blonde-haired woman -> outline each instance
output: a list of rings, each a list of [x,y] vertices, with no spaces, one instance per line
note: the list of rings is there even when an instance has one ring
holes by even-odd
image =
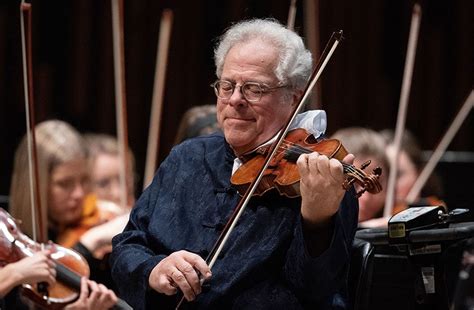
[[[36,126],[35,131],[39,178],[39,189],[42,207],[42,213],[38,214],[46,224],[42,234],[57,243],[64,244],[64,242],[58,242],[64,232],[80,223],[89,214],[85,214],[85,206],[88,200],[87,195],[89,191],[89,174],[87,162],[87,149],[81,135],[71,126],[63,121],[51,120],[40,123]],[[12,216],[22,221],[21,229],[26,235],[33,236],[33,230],[39,231],[38,223],[32,219],[31,212],[27,141],[25,136],[16,151],[15,155],[10,194],[10,204],[9,208]],[[71,307],[102,308],[109,308],[118,300],[113,292],[102,285],[98,285],[93,280],[82,281],[83,289],[90,292],[86,297],[78,299]],[[90,263],[91,255],[100,242],[107,238],[109,243],[112,236],[110,230],[104,229],[102,234],[97,228],[93,235],[86,232],[80,236],[77,249],[83,254]],[[94,266],[91,265],[91,277],[94,278]]]

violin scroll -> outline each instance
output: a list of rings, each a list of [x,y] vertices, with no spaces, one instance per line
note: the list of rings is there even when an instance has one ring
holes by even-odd
[[[371,161],[369,160],[362,164],[360,168],[350,165],[343,165],[344,172],[347,176],[345,180],[342,185],[345,190],[348,190],[355,182],[360,186],[360,190],[356,191],[356,196],[359,197],[366,191],[372,194],[377,194],[383,189],[379,181],[379,178],[382,173],[382,169],[379,167],[374,168],[372,174],[366,174],[363,170],[370,165]]]

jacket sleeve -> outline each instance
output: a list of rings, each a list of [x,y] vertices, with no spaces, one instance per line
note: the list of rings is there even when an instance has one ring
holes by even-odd
[[[311,257],[307,249],[303,232],[302,221],[300,217],[294,231],[294,237],[287,253],[287,259],[284,268],[284,274],[285,280],[298,297],[303,303],[312,305],[316,304],[323,308],[333,306],[335,296],[339,294],[345,295],[347,279],[347,275],[350,259],[351,247],[357,226],[358,203],[352,192],[347,192],[344,197],[341,203],[338,211],[334,216],[333,233],[329,247],[317,257]]]

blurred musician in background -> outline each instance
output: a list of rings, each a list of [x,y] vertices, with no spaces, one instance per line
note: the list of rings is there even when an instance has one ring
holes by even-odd
[[[90,133],[83,136],[85,140],[89,153],[91,190],[96,196],[99,201],[115,203],[119,208],[130,209],[135,202],[135,158],[132,151],[128,148],[127,157],[126,185],[127,191],[127,205],[123,207],[120,204],[121,191],[120,186],[120,168],[121,160],[119,156],[119,146],[116,137],[105,134],[92,134]]]
[[[383,214],[385,200],[386,194],[387,178],[389,171],[389,164],[385,152],[386,144],[381,134],[369,128],[357,127],[348,127],[336,131],[331,138],[340,140],[347,150],[356,156],[354,162],[355,167],[359,167],[368,160],[372,161],[369,166],[364,170],[371,171],[377,167],[382,168],[382,174],[379,179],[383,189],[381,192],[375,195],[362,195],[359,199],[359,222],[362,227],[366,221],[376,218],[380,218]]]
[[[216,114],[216,105],[202,105],[200,106],[196,106],[189,109],[185,112],[180,122],[175,140],[175,144],[179,144],[185,140],[190,138],[213,133],[216,132],[221,131],[218,124]]]
[[[387,182],[390,167],[389,162],[389,158],[395,156],[393,145],[390,144],[393,140],[393,130],[385,130],[379,133],[370,129],[362,128],[346,128],[336,132],[332,137],[341,140],[348,150],[350,150],[356,157],[356,165],[360,165],[365,159],[371,159],[372,163],[367,169],[371,169],[378,165],[384,169],[380,181],[384,189],[379,195],[364,195],[359,198],[359,217],[360,227],[386,227],[391,216],[383,217],[383,211],[385,202]],[[391,214],[395,214],[409,207],[406,198],[413,185],[417,179],[423,167],[423,162],[421,150],[413,135],[409,131],[405,131],[402,140],[398,163],[398,169],[395,187],[395,203]],[[445,203],[436,197],[442,194],[442,188],[436,175],[432,175],[423,189],[421,194],[413,205],[445,205]]]
[[[410,131],[405,130],[403,134],[398,157],[398,164],[397,179],[395,187],[395,205],[406,205],[406,198],[422,170],[425,162],[422,156],[422,152],[418,142],[414,136]],[[443,190],[441,182],[437,175],[434,172],[423,187],[415,202],[416,205],[444,205],[446,204],[438,198],[443,197]],[[392,145],[394,138],[394,132],[390,129],[384,129],[381,133],[387,144],[386,153],[388,158],[393,158],[395,154],[394,146]]]
[[[102,212],[94,195],[91,195],[87,147],[81,135],[71,126],[63,121],[51,120],[40,123],[36,127],[36,145],[38,161],[39,181],[39,188],[41,200],[43,223],[48,223],[43,234],[57,244],[70,248],[72,247],[87,259],[91,272],[91,278],[108,286],[111,285],[109,270],[104,268],[104,262],[99,251],[110,244],[112,237],[123,229],[126,220],[119,217],[110,219],[108,212]],[[21,230],[31,238],[34,224],[38,232],[38,225],[31,216],[29,174],[26,136],[17,148],[15,155],[10,194],[10,203],[9,210],[13,217],[22,221]]]

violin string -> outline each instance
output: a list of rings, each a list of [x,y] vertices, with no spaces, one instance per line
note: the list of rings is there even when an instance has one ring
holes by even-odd
[[[285,141],[283,142],[284,144],[278,149],[286,150],[286,152],[291,154],[292,155],[299,155],[305,153],[311,153],[312,151],[292,142]],[[362,172],[358,169],[351,165],[341,162],[345,173],[351,173],[352,175],[356,175],[362,180],[366,178],[367,176]],[[296,151],[301,151],[299,152]]]
[[[303,147],[292,142],[285,141],[283,146],[281,146],[279,147],[292,155],[308,154],[314,151],[311,150]],[[352,172],[358,172],[356,168],[352,165],[351,165],[341,162],[343,166],[347,171]],[[300,150],[300,153],[296,152],[296,150]]]
[[[311,150],[303,147],[295,143],[287,141],[284,140],[280,146],[278,151],[282,150],[279,154],[284,151],[291,155],[295,155],[308,154],[314,151]],[[341,162],[345,173],[349,173],[357,175],[360,179],[364,179],[367,177],[364,172],[352,165],[351,165]],[[296,151],[301,151],[299,152]]]

